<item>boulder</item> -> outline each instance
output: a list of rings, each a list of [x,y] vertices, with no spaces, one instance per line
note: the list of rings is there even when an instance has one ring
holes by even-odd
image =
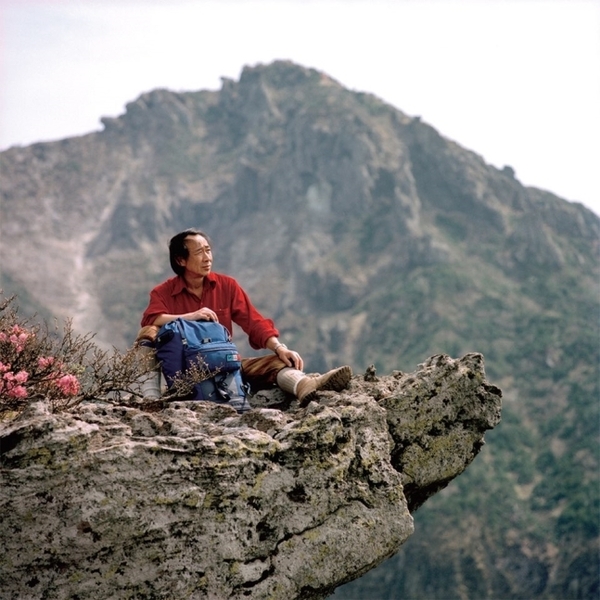
[[[174,402],[155,412],[101,402],[81,404],[69,412],[51,413],[45,402],[34,403],[16,420],[0,424],[0,531],[4,546],[0,558],[0,579],[5,597],[51,598],[326,598],[338,585],[353,580],[395,553],[413,532],[412,511],[466,468],[483,446],[483,433],[500,422],[501,391],[486,381],[482,355],[471,353],[458,360],[438,354],[407,375],[398,371],[380,378],[373,368],[353,378],[347,391],[322,393],[304,409],[278,389],[262,391],[252,397],[253,410],[240,416],[228,407],[202,402]]]

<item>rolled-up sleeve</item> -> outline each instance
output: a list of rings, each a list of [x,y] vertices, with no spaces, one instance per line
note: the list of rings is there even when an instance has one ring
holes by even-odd
[[[231,280],[232,290],[232,301],[231,305],[232,313],[232,319],[248,336],[250,346],[255,349],[261,349],[266,347],[266,343],[269,338],[274,336],[278,338],[279,332],[272,320],[264,317],[252,304],[247,294],[235,280]]]
[[[162,314],[182,314],[186,312],[190,312],[198,308],[199,300],[185,293],[185,283],[178,277],[173,277],[156,286],[151,290],[149,303],[142,316],[141,327],[152,325],[157,317]]]
[[[149,304],[143,314],[141,324],[142,327],[153,324],[155,319],[160,315],[169,313],[170,311],[164,296],[159,289],[155,288],[150,293],[150,299]]]

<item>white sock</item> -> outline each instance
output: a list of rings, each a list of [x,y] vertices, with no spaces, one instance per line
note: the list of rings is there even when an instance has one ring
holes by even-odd
[[[299,381],[305,377],[304,372],[289,367],[285,367],[278,372],[276,381],[278,386],[284,391],[296,395],[296,391]]]
[[[148,399],[158,399],[161,397],[160,380],[160,375],[157,371],[153,371],[143,377],[141,383],[141,394],[143,398]]]
[[[148,367],[152,367],[152,369],[139,378],[138,382],[141,398],[154,399],[159,399],[161,396],[161,384],[160,379],[161,375],[156,358],[149,359],[153,351],[147,346],[140,345],[138,351],[143,355],[147,355],[146,361],[152,360],[152,364],[147,364]]]

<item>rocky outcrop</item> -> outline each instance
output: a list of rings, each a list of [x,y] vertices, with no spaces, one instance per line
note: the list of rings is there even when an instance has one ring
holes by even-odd
[[[470,354],[457,361],[445,355],[434,356],[412,373],[378,377],[373,369],[355,378],[343,393],[322,392],[317,402],[301,409],[278,389],[258,393],[251,399],[255,409],[241,416],[229,408],[202,402],[177,402],[156,413],[100,402],[81,405],[69,413],[51,414],[43,402],[34,405],[16,421],[0,425],[0,528],[3,550],[0,556],[0,579],[5,597],[33,598],[324,598],[338,586],[357,577],[396,552],[413,532],[412,511],[464,470],[483,446],[483,432],[499,423],[501,392],[486,381],[481,354]]]

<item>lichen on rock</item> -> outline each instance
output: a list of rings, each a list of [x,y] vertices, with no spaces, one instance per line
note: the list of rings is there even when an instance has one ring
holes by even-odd
[[[18,598],[26,589],[28,598],[57,597],[290,598],[324,598],[338,586],[357,577],[395,553],[414,531],[411,512],[465,469],[483,445],[483,432],[498,424],[500,416],[500,391],[486,382],[481,355],[470,354],[457,361],[446,356],[432,357],[411,374],[355,376],[347,391],[320,393],[319,401],[302,408],[278,389],[264,391],[251,398],[255,409],[241,416],[228,407],[202,402],[175,402],[155,414],[99,402],[83,404],[69,412],[51,414],[43,402],[35,403],[13,423],[0,425],[0,499],[3,548],[0,565],[4,593]]]

